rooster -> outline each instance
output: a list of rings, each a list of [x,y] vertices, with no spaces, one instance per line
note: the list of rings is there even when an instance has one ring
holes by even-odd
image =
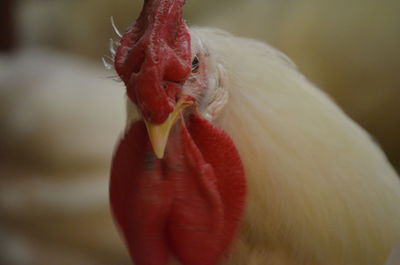
[[[147,0],[138,19],[122,36],[114,56],[114,67],[127,89],[127,128],[115,151],[112,163],[110,183],[110,199],[112,211],[133,261],[137,265],[220,265],[259,265],[382,265],[396,244],[400,242],[400,181],[383,153],[366,132],[346,116],[326,95],[311,84],[285,55],[267,45],[254,40],[235,37],[220,30],[204,28],[188,28],[182,17],[183,0]]]

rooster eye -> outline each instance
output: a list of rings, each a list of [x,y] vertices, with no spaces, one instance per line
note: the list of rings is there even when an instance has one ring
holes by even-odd
[[[198,72],[200,64],[199,60],[197,56],[195,56],[192,62],[192,72],[194,73]]]

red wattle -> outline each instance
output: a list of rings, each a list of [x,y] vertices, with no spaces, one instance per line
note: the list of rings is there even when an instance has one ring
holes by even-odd
[[[246,190],[244,171],[237,150],[228,135],[207,121],[193,114],[185,124],[182,120],[171,132],[164,159],[159,160],[153,154],[144,123],[140,121],[133,123],[120,143],[114,156],[111,173],[110,190],[111,205],[116,221],[120,227],[135,265],[166,265],[172,255],[184,265],[215,265],[228,250],[237,230],[243,210]]]

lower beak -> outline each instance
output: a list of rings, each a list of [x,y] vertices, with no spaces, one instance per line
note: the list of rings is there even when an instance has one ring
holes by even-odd
[[[187,107],[192,105],[194,103],[191,101],[179,100],[176,105],[174,111],[170,113],[166,121],[161,124],[154,124],[150,123],[145,120],[145,123],[151,144],[152,144],[153,150],[157,158],[161,159],[163,158],[166,146],[171,129],[176,122],[179,118],[182,111]]]

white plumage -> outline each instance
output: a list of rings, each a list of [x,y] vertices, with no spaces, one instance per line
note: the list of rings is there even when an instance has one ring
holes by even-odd
[[[219,30],[195,28],[191,30],[193,48],[202,47],[202,52],[211,55],[206,63],[214,66],[220,64],[224,69],[225,75],[223,81],[230,97],[215,123],[231,136],[242,158],[248,179],[248,190],[247,208],[243,224],[230,256],[223,264],[298,265],[302,264],[325,265],[383,265],[395,244],[400,242],[400,183],[396,173],[380,149],[366,132],[346,116],[330,98],[309,82],[283,54],[264,44],[253,40],[234,37]],[[214,76],[215,72],[209,71],[207,76]]]

